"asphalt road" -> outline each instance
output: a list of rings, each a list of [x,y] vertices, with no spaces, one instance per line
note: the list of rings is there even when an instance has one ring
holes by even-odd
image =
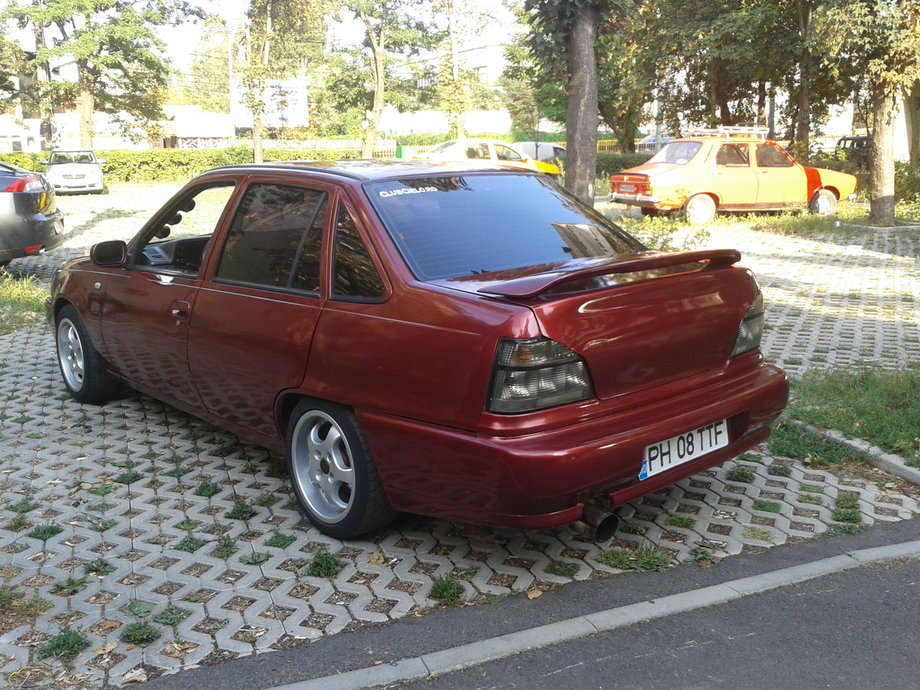
[[[920,559],[875,566],[865,566],[730,602],[518,655],[431,680],[401,684],[396,687],[417,689],[496,688],[559,689],[764,688],[917,688],[920,684],[920,637],[915,626],[920,617]]]
[[[915,630],[920,616],[920,560],[857,567],[715,605],[649,621],[512,656],[439,677],[389,686],[401,688],[730,688],[920,688],[920,638]],[[378,671],[396,662],[600,611],[692,592],[729,582],[799,567],[806,569],[823,560],[859,550],[902,543],[920,538],[920,521],[910,520],[871,528],[858,536],[818,539],[727,559],[707,570],[688,565],[662,573],[639,573],[575,583],[531,601],[521,594],[490,605],[455,608],[325,638],[302,646],[158,678],[145,685],[148,690],[251,689],[310,683],[311,687],[335,687],[336,675],[355,670],[368,687],[379,681]]]

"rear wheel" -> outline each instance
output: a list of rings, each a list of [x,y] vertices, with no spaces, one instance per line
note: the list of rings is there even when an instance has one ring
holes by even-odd
[[[713,220],[716,214],[717,209],[716,204],[713,198],[706,194],[699,194],[690,198],[684,205],[684,215],[687,221],[693,225],[698,225],[707,223]]]
[[[295,408],[288,426],[287,443],[287,467],[297,501],[312,524],[325,534],[340,539],[352,538],[386,525],[396,516],[386,498],[374,463],[354,413],[350,409],[322,401],[308,399],[300,402]]]
[[[651,217],[655,217],[659,215],[659,211],[655,208],[645,207],[640,207],[640,209],[642,216]]]
[[[103,360],[93,345],[81,318],[73,306],[67,305],[61,309],[56,318],[56,343],[58,364],[66,387],[71,395],[77,400],[84,403],[103,403],[117,396],[121,385],[106,371]]]
[[[827,189],[819,189],[814,194],[809,204],[809,209],[812,213],[825,216],[833,214],[836,210],[838,200],[835,194],[831,191]]]

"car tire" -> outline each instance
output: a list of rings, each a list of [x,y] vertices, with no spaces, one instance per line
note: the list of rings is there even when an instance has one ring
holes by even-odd
[[[838,201],[836,195],[831,191],[827,189],[818,189],[813,196],[809,204],[809,209],[813,214],[825,216],[831,215],[835,213]]]
[[[698,194],[688,199],[685,204],[683,211],[685,219],[692,225],[700,225],[712,221],[716,214],[717,208],[715,200],[707,194]]]
[[[76,309],[68,304],[60,310],[56,318],[55,338],[58,363],[66,387],[71,396],[80,402],[98,404],[106,402],[118,396],[121,386],[107,371],[103,360],[93,345],[83,322]]]
[[[353,411],[341,406],[312,399],[304,399],[295,407],[288,425],[286,444],[288,473],[297,502],[311,523],[326,535],[340,539],[352,538],[384,526],[393,520],[396,514],[387,500],[369,449]]]

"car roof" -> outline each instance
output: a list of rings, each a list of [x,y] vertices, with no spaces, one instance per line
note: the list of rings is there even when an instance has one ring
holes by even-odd
[[[254,163],[216,168],[204,173],[205,175],[216,174],[223,172],[237,172],[252,173],[258,171],[275,172],[284,171],[288,172],[299,171],[324,174],[329,176],[361,181],[388,179],[427,174],[438,175],[488,171],[515,174],[533,174],[529,171],[497,165],[488,161],[479,164],[475,161],[446,161],[393,159],[386,160],[310,161],[291,161],[264,163],[258,164]]]

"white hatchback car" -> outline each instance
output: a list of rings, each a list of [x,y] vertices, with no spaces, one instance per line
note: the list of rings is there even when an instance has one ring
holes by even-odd
[[[46,167],[45,177],[51,182],[58,193],[73,192],[85,192],[106,193],[107,189],[104,183],[102,165],[106,160],[97,158],[92,150],[86,149],[78,150],[53,150],[50,159],[42,162]]]

